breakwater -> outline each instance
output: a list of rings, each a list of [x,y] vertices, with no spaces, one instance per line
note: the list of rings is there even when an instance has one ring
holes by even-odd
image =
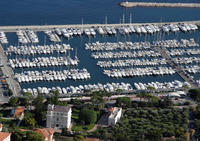
[[[170,7],[174,8],[172,7],[176,8],[180,7],[181,9],[181,7],[186,8],[200,8],[200,4],[198,3],[165,3],[149,2],[122,2],[121,1],[120,6],[128,8],[133,7]]]

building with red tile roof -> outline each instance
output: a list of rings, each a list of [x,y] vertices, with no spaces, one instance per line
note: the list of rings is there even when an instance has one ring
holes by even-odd
[[[19,106],[15,109],[14,113],[14,117],[18,119],[23,119],[24,115],[24,107],[23,106]]]
[[[44,137],[44,141],[54,141],[53,136],[54,132],[55,131],[49,128],[45,128],[41,129],[37,128],[33,130],[35,132],[40,134]]]
[[[0,132],[1,132],[3,128],[3,124],[0,124]]]
[[[0,141],[10,141],[10,139],[11,133],[4,132],[0,132]]]

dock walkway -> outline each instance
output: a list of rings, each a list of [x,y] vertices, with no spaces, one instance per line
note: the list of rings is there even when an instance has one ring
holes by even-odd
[[[152,2],[122,2],[121,1],[120,6],[128,8],[133,7],[170,7],[175,8],[175,7],[177,8],[179,7],[182,8],[180,7],[185,8],[200,8],[200,3],[168,3]]]
[[[168,63],[179,75],[183,80],[187,82],[194,88],[198,87],[198,85],[194,79],[187,73],[185,72],[184,68],[177,64],[171,57],[168,53],[168,50],[164,47],[158,47],[157,45],[156,49],[159,51],[163,58],[165,58]]]
[[[9,85],[9,87],[12,91],[14,96],[19,96],[17,95],[21,94],[21,88],[19,84],[14,78],[14,73],[11,67],[9,67],[8,62],[8,60],[5,54],[4,55],[4,51],[2,45],[0,45],[0,59],[3,66],[2,68],[1,66],[3,74],[6,75],[6,80]]]

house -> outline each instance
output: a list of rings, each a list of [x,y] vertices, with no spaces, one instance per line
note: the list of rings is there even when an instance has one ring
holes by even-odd
[[[19,130],[23,132],[32,131],[42,135],[44,139],[44,141],[54,141],[53,137],[54,133],[54,130],[53,130],[49,128],[45,128],[41,129],[40,128],[36,128],[32,130],[22,129]]]
[[[11,133],[4,132],[0,132],[0,141],[10,141]]]
[[[67,127],[68,128],[70,127],[71,121],[71,116],[72,112],[71,107],[67,106],[61,106],[53,105],[49,104],[48,107],[47,116],[46,114],[47,118],[46,123],[47,128],[58,128],[58,129]]]
[[[1,132],[3,128],[3,124],[0,124],[0,132]]]
[[[51,128],[47,128],[41,129],[37,128],[33,130],[35,132],[40,134],[44,137],[44,141],[54,141],[53,137],[54,133],[54,130],[50,129]]]
[[[122,112],[122,108],[116,107],[112,108],[110,108],[107,110],[111,113],[110,114],[108,118],[108,125],[115,125],[120,119]]]
[[[12,110],[12,115],[17,119],[18,119],[22,120],[24,117],[24,107],[23,106],[19,106],[15,108],[13,112]]]

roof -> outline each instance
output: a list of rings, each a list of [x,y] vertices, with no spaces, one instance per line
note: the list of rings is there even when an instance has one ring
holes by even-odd
[[[114,108],[109,117],[110,118],[115,118],[122,109],[123,108],[115,107]]]
[[[14,114],[15,117],[21,116],[21,115],[24,111],[24,107],[20,106],[16,108]]]
[[[97,138],[85,138],[85,141],[99,141],[99,139]]]
[[[114,111],[114,107],[108,109],[109,112],[113,112]]]
[[[64,106],[52,105],[49,104],[49,107],[52,107],[50,108],[52,111],[61,112],[70,112],[68,111],[72,108],[68,106]]]
[[[31,130],[23,129],[19,129],[20,131],[25,132],[29,131]]]
[[[54,130],[53,130],[49,128],[45,128],[41,129],[37,128],[33,130],[33,131],[38,133],[42,135],[44,138],[48,138],[52,135],[54,134]]]
[[[0,141],[2,141],[7,138],[7,137],[11,135],[11,133],[1,132],[0,133]]]

